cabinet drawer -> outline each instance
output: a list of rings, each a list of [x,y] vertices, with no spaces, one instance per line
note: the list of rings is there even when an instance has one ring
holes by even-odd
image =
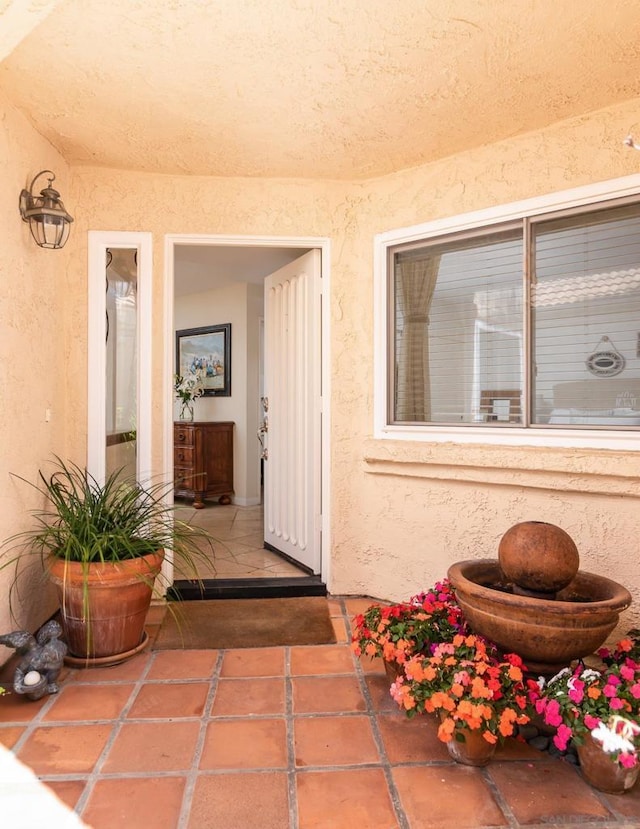
[[[194,487],[194,476],[192,468],[184,467],[174,467],[174,490],[181,490],[192,491]]]
[[[179,446],[185,445],[192,446],[194,442],[194,431],[192,428],[175,426],[174,431],[174,445]]]
[[[193,446],[183,445],[185,446],[176,445],[174,448],[174,466],[187,466],[192,467],[194,460],[194,450]]]

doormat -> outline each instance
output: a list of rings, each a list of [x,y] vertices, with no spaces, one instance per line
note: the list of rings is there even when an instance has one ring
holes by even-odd
[[[152,648],[154,650],[181,649],[217,649],[326,644],[334,644],[336,639],[330,617],[327,599],[323,597],[297,597],[293,598],[254,599],[231,599],[173,602],[166,613]]]

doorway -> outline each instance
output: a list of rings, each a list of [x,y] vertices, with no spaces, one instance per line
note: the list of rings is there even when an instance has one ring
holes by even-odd
[[[188,500],[176,499],[176,507],[186,518],[207,527],[218,541],[219,559],[212,574],[203,574],[205,598],[234,596],[317,595],[326,592],[329,541],[327,504],[329,428],[328,314],[322,314],[322,304],[328,296],[329,274],[329,241],[324,239],[228,237],[171,235],[165,241],[166,378],[173,379],[176,330],[231,324],[231,395],[206,397],[196,401],[195,422],[233,422],[234,493],[230,504],[219,503],[217,498],[206,499],[204,509],[195,510]],[[287,275],[283,316],[276,331],[287,329],[303,291],[296,293],[292,302],[286,291],[296,280],[290,273],[291,263],[313,250],[317,263],[318,302],[313,308],[312,326],[299,324],[298,329],[317,327],[318,353],[303,347],[304,361],[295,374],[313,378],[318,391],[316,421],[299,428],[300,435],[309,429],[310,446],[316,450],[317,462],[309,469],[315,539],[317,546],[316,564],[309,568],[307,559],[291,546],[286,526],[274,544],[266,543],[263,531],[265,499],[262,484],[266,466],[265,486],[275,479],[278,493],[299,491],[290,457],[275,465],[278,455],[276,411],[263,411],[273,377],[274,360],[290,359],[275,349],[273,337],[261,339],[266,278],[277,272]],[[165,442],[168,474],[173,475],[173,423],[177,416],[171,384],[167,394]],[[300,406],[286,404],[287,428],[296,432]],[[183,598],[196,598],[192,585],[176,581],[175,586]],[[287,374],[291,364],[285,362],[276,376]],[[273,540],[273,521],[266,528],[269,541]],[[256,572],[258,565],[267,561],[267,572]],[[276,453],[261,459],[262,448]],[[238,565],[243,561],[252,564],[246,571]],[[277,383],[280,393],[289,394]],[[287,477],[295,483],[288,488]]]

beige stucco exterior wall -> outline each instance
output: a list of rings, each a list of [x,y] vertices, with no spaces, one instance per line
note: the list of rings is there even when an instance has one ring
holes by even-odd
[[[452,561],[476,557],[496,557],[499,538],[514,523],[529,519],[546,520],[564,527],[578,543],[582,568],[610,577],[626,585],[634,597],[633,607],[622,617],[621,628],[637,624],[640,616],[639,520],[640,454],[463,446],[372,441],[371,279],[373,237],[376,233],[640,172],[640,155],[625,148],[621,141],[638,117],[638,101],[560,124],[555,127],[351,188],[351,205],[346,227],[357,224],[357,230],[345,238],[332,306],[334,319],[350,315],[349,340],[332,337],[334,381],[333,416],[333,574],[339,591],[402,599],[445,574]],[[348,309],[367,308],[363,319]]]
[[[553,521],[566,528],[578,543],[584,568],[615,578],[627,586],[637,600],[622,624],[639,623],[640,570],[637,566],[639,455],[476,447],[373,441],[373,236],[377,232],[637,172],[640,156],[621,146],[629,124],[637,120],[639,100],[538,132],[374,181],[362,183],[191,178],[133,173],[85,167],[73,169],[69,189],[63,164],[14,113],[11,117],[12,162],[1,170],[17,196],[26,167],[55,166],[67,205],[76,220],[71,239],[61,256],[69,258],[68,279],[57,253],[39,251],[29,242],[13,205],[3,205],[10,249],[2,264],[23,275],[20,282],[11,282],[2,320],[12,319],[18,302],[18,318],[31,334],[28,359],[36,359],[40,385],[18,368],[26,340],[16,327],[11,340],[5,388],[9,390],[9,414],[3,414],[6,435],[15,427],[16,406],[24,413],[23,382],[29,390],[29,417],[21,417],[21,433],[10,448],[9,465],[29,475],[53,449],[82,460],[86,447],[86,388],[87,230],[151,231],[154,245],[154,349],[153,388],[170,389],[163,375],[163,324],[164,234],[187,233],[330,237],[332,244],[330,312],[331,326],[331,591],[400,599],[442,577],[453,560],[494,555],[500,535],[515,522],[530,518]],[[162,398],[154,399],[153,459],[157,471],[163,468]],[[7,532],[20,528],[11,486],[3,487],[2,523]],[[38,420],[45,394],[51,394],[54,411],[65,410],[64,428],[58,418],[46,426]],[[62,341],[59,320],[63,318],[67,339]]]
[[[0,131],[0,180],[4,197],[0,202],[0,338],[2,358],[0,362],[0,434],[2,438],[0,457],[0,540],[4,540],[31,525],[29,510],[42,506],[37,492],[13,476],[35,481],[37,472],[53,454],[66,456],[67,415],[74,402],[65,395],[66,335],[67,262],[73,253],[73,244],[60,251],[42,250],[33,241],[27,224],[21,221],[18,209],[18,199],[21,189],[28,188],[33,177],[44,168],[56,173],[55,185],[60,191],[70,214],[75,215],[75,205],[69,197],[70,181],[68,166],[54,150],[5,99],[0,92],[2,127]],[[0,570],[0,633],[21,627],[34,628],[53,612],[55,603],[45,580],[40,579],[40,567],[22,581],[21,600],[14,603],[15,621],[10,617],[8,597],[13,574],[11,568]],[[0,645],[0,663],[13,652]],[[36,185],[36,194],[46,185],[46,178],[41,178]],[[51,410],[51,421],[45,422],[45,409]],[[84,339],[87,315],[79,333]]]

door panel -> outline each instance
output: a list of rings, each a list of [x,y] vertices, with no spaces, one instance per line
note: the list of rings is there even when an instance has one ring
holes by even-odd
[[[320,498],[321,424],[320,367],[320,250],[313,250],[266,278],[265,283],[265,360],[264,369],[267,428],[264,438],[267,454],[264,465],[264,531],[265,543],[320,574]]]

